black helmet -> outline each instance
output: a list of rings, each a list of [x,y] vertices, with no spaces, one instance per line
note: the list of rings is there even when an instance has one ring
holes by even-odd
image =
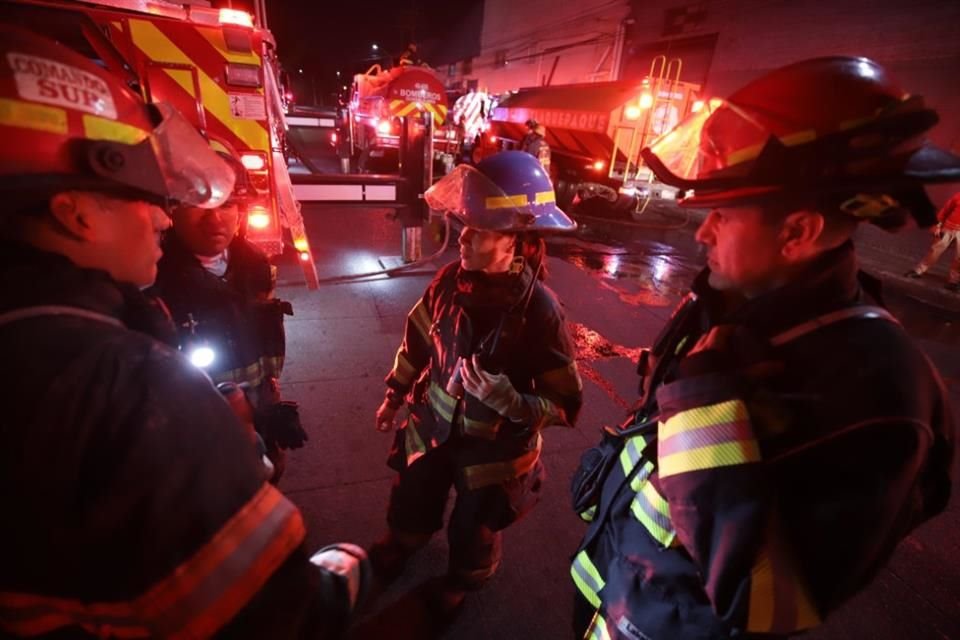
[[[876,222],[881,226],[898,226],[910,212],[921,225],[932,224],[934,209],[923,190],[922,183],[960,181],[960,158],[928,143],[922,135],[939,121],[936,112],[925,105],[921,97],[905,93],[882,66],[866,58],[837,56],[807,60],[777,69],[751,82],[726,99],[710,99],[703,108],[643,150],[643,158],[661,181],[694,192],[681,200],[683,205],[706,207],[763,202],[788,194],[833,197],[841,211]]]

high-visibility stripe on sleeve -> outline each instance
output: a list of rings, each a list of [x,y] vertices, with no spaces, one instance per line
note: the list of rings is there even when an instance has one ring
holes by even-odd
[[[568,365],[544,372],[536,376],[534,382],[536,390],[540,393],[556,396],[568,397],[578,395],[582,390],[582,382],[575,362],[571,361]]]
[[[0,629],[19,635],[38,635],[76,624],[96,636],[131,638],[156,637],[181,638],[210,637],[242,609],[304,538],[305,532],[301,515],[294,505],[270,485],[264,485],[208,542],[169,575],[136,599],[128,602],[95,603],[30,594],[0,592]]]
[[[467,488],[472,490],[501,483],[524,475],[532,470],[539,459],[542,443],[542,438],[538,433],[535,448],[514,459],[492,463],[467,466],[463,470]]]
[[[425,344],[430,344],[429,334],[431,325],[431,319],[427,309],[422,299],[417,302],[408,315],[408,320],[416,329],[419,334],[422,338]]]
[[[821,620],[804,586],[798,580],[789,562],[783,560],[782,555],[765,546],[759,553],[751,573],[750,595],[747,628],[748,632],[783,634],[811,628],[820,624]]]
[[[401,349],[396,354],[393,369],[391,373],[392,377],[401,385],[406,386],[411,384],[418,372],[414,366],[410,361],[406,353]]]
[[[571,565],[571,576],[578,590],[592,606],[599,608],[601,603],[599,592],[605,587],[605,581],[584,549],[574,559]]]
[[[760,460],[759,446],[755,440],[745,405],[739,400],[732,400],[680,412],[659,425],[659,472],[662,477],[698,470],[756,462]]]

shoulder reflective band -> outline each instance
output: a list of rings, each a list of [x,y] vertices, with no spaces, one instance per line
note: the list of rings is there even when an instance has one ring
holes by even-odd
[[[605,582],[585,550],[582,550],[574,559],[571,565],[571,576],[579,592],[594,607],[599,608],[601,603],[599,592],[605,587]]]
[[[697,407],[680,412],[659,425],[659,448],[658,453],[660,477],[665,478],[673,475],[700,470],[760,461],[760,451],[754,436],[745,405],[741,400],[731,400],[702,407]]]
[[[177,638],[210,637],[239,612],[302,541],[305,535],[303,521],[297,508],[273,487],[266,483],[206,544],[152,588],[133,601],[97,603],[32,594],[0,592],[0,630],[16,635],[33,636],[76,625],[99,637],[138,638],[156,637]]]

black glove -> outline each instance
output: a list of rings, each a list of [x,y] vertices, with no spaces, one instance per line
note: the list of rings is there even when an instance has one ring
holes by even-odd
[[[257,412],[255,419],[257,431],[269,442],[275,442],[281,449],[295,449],[303,447],[309,437],[302,426],[299,414],[298,403],[291,401],[282,401],[267,406]]]

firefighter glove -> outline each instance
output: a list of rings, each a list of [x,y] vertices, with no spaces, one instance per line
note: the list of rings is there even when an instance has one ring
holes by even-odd
[[[257,412],[256,421],[257,429],[267,442],[275,442],[281,449],[294,449],[301,448],[308,439],[308,435],[303,428],[299,413],[298,403],[290,401],[283,401],[269,405]]]
[[[474,354],[473,358],[463,359],[461,368],[464,390],[479,399],[482,403],[503,416],[515,420],[521,420],[525,418],[525,409],[526,405],[521,394],[514,388],[507,375],[487,372],[480,366],[478,356]]]

